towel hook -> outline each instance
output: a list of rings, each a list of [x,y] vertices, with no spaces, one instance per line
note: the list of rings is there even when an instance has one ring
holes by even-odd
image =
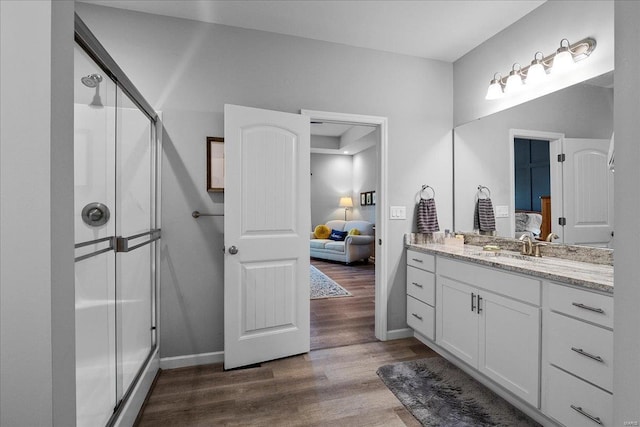
[[[423,193],[426,189],[430,189],[432,193],[432,194],[431,198],[435,198],[435,191],[432,186],[427,185],[423,185],[420,192],[420,198],[422,199],[426,199],[423,197]]]
[[[487,198],[491,198],[491,192],[489,188],[485,186],[481,185],[478,185],[477,189],[479,194],[477,194],[477,195],[479,199],[479,195],[482,194],[486,196]]]

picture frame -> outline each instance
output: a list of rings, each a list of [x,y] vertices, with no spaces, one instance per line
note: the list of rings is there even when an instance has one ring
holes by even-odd
[[[374,190],[372,193],[372,205],[376,205],[376,193]]]
[[[360,192],[360,204],[361,206],[365,206],[366,204],[366,193],[362,192],[361,194]]]
[[[367,192],[366,195],[366,205],[372,205],[372,192]]]
[[[224,192],[224,138],[218,137],[207,137],[207,192]]]

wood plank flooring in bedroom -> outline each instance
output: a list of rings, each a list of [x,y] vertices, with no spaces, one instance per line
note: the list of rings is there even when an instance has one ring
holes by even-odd
[[[311,301],[311,353],[263,363],[257,367],[224,372],[221,364],[208,365],[162,371],[135,425],[142,426],[412,426],[420,425],[380,380],[376,374],[377,368],[386,364],[438,355],[414,338],[382,342],[374,339],[374,264],[359,264],[348,266],[313,259],[311,263],[352,293],[354,297],[334,298]]]

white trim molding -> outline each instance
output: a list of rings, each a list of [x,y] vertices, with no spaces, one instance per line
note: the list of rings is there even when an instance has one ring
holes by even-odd
[[[411,328],[405,328],[401,329],[391,330],[387,332],[387,340],[393,340],[414,337],[414,330]]]
[[[550,153],[551,195],[552,206],[554,206],[553,217],[559,217],[563,216],[564,208],[562,202],[563,198],[562,191],[562,164],[553,159],[557,159],[557,155],[563,152],[563,142],[565,135],[564,133],[517,129],[509,129],[510,177],[510,198],[511,202],[510,211],[510,236],[515,236],[515,193],[514,146],[515,138],[548,140]],[[551,220],[552,231],[560,236],[560,242],[564,242],[564,235],[563,228],[558,226],[557,221]]]
[[[388,175],[387,165],[388,149],[388,121],[387,117],[330,112],[302,109],[300,114],[308,116],[313,120],[350,123],[357,124],[375,125],[380,127],[380,140],[378,148],[377,182],[376,195],[376,242],[378,246],[376,251],[375,294],[375,337],[383,342],[388,339],[387,322],[388,291],[387,276],[387,262],[388,258],[387,239],[388,220],[387,216]]]
[[[160,358],[160,369],[166,370],[167,369],[171,369],[194,366],[218,363],[223,363],[224,359],[224,352],[222,351],[214,352],[180,356]]]

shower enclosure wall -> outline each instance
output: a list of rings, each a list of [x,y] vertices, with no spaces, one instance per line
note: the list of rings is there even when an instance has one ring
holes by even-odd
[[[158,181],[159,147],[156,115],[140,107],[142,101],[118,79],[119,70],[110,69],[108,63],[98,63],[92,50],[78,44],[75,48],[75,107],[74,167],[75,181],[75,232],[76,252],[75,275],[76,303],[76,401],[78,426],[101,426],[114,424],[152,355],[157,354],[156,306],[157,288],[156,261],[159,255]]]

